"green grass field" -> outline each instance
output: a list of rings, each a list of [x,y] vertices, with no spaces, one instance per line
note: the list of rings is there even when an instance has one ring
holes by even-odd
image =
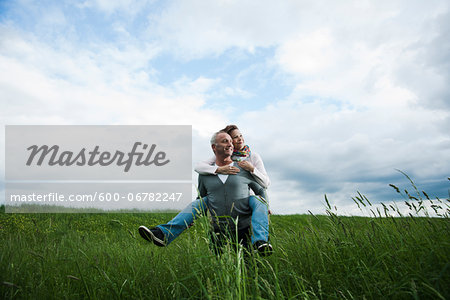
[[[450,299],[450,246],[448,208],[445,216],[440,218],[422,217],[342,217],[334,214],[330,205],[326,216],[305,215],[271,216],[271,241],[276,252],[267,259],[256,255],[245,256],[239,247],[228,247],[221,256],[215,256],[208,246],[208,219],[204,217],[166,248],[159,248],[140,238],[137,229],[139,225],[152,226],[169,220],[174,214],[12,214],[0,213],[0,298],[55,299],[103,298],[116,299],[180,299],[187,298],[222,299],[378,299],[383,298],[406,299]],[[354,202],[365,205],[363,197]]]

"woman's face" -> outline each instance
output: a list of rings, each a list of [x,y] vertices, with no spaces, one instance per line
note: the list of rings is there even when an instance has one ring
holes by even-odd
[[[232,142],[235,150],[240,150],[244,147],[245,143],[243,136],[240,131],[239,129],[234,129],[236,130],[231,131],[230,135],[232,138]]]

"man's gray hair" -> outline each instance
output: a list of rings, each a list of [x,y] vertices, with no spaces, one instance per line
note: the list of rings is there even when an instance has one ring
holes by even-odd
[[[217,131],[219,132],[215,132],[211,138],[210,143],[212,144],[210,145],[214,145],[216,144],[217,136],[218,134],[223,133],[225,132],[221,131]]]

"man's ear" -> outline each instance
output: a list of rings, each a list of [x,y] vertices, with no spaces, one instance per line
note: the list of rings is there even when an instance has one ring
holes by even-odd
[[[217,145],[213,144],[211,146],[214,153],[215,153],[216,146]]]

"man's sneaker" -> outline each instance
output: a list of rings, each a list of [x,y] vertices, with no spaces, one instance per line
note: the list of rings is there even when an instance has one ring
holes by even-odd
[[[149,229],[145,226],[140,226],[138,231],[141,236],[146,240],[150,242],[152,242],[157,246],[162,247],[166,246],[165,239],[165,237],[163,233],[160,229],[156,227]]]
[[[254,246],[258,253],[263,256],[269,256],[273,253],[273,249],[271,244],[268,242],[260,240],[254,243]]]

